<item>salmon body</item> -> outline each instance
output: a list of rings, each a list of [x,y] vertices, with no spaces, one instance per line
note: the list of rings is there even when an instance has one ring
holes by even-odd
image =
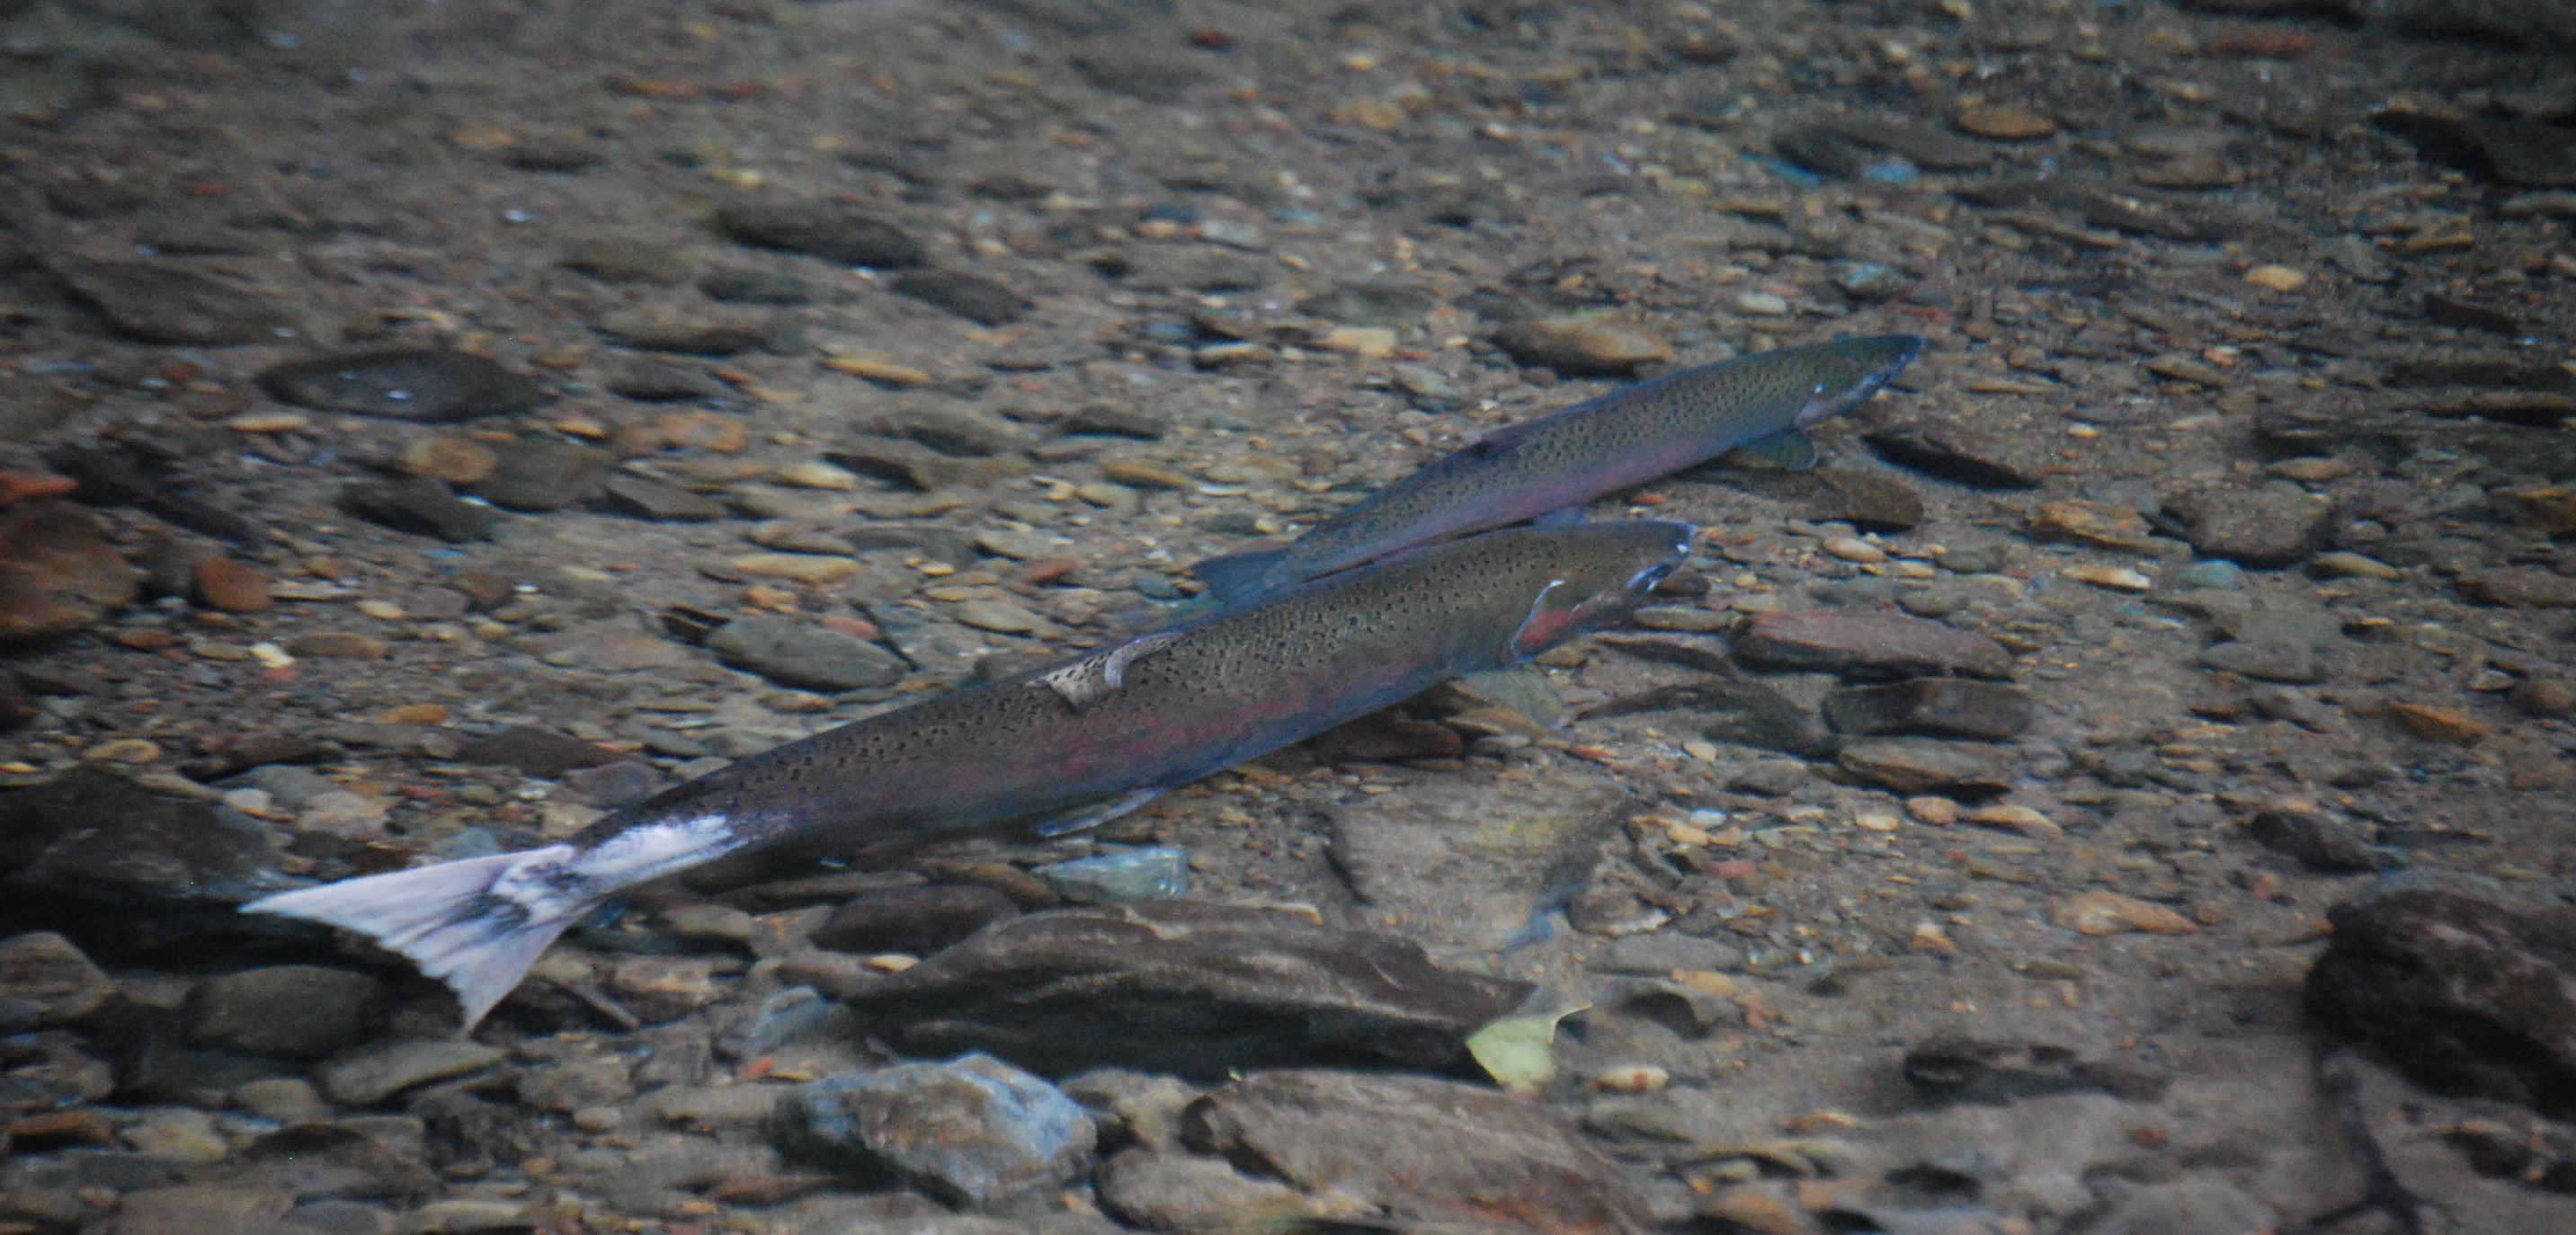
[[[1101,822],[1170,788],[1329,729],[1455,677],[1512,666],[1624,609],[1688,556],[1689,524],[1639,521],[1518,529],[1427,548],[1002,680],[975,685],[777,747],[608,815],[563,842],[521,852],[455,861],[279,894],[243,908],[356,929],[451,985],[471,1025],[507,994],[555,936],[625,888],[748,852],[849,852],[889,841],[1024,819],[1047,835]]]
[[[1789,348],[1671,373],[1492,433],[1474,444],[1440,458],[1329,518],[1284,547],[1209,558],[1192,567],[1219,600],[1236,603],[1417,546],[1538,518],[1704,462],[1735,448],[1782,438],[1869,398],[1917,356],[1925,342],[1919,335],[1893,334]]]

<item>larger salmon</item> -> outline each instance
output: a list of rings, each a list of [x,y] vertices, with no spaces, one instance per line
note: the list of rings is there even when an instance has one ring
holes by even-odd
[[[368,935],[455,990],[469,1027],[508,993],[560,932],[612,897],[633,886],[748,851],[847,852],[900,839],[1023,819],[1050,835],[1109,819],[1163,791],[1392,704],[1447,679],[1513,666],[1631,604],[1688,555],[1689,524],[1637,521],[1511,530],[1425,549],[1015,676],[962,689],[772,749],[618,811],[559,843],[519,852],[453,861],[268,896],[243,909],[333,924]]]
[[[1207,559],[1191,567],[1217,599],[1234,603],[1416,546],[1537,518],[1704,462],[1737,447],[1789,440],[1811,451],[1804,439],[1786,437],[1870,397],[1916,357],[1926,341],[1916,334],[1891,334],[1789,348],[1671,373],[1502,429],[1425,466],[1322,522],[1288,545]]]

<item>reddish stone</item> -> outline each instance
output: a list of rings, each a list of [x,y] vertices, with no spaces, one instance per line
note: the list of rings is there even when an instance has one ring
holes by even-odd
[[[81,630],[132,601],[139,592],[142,574],[108,543],[97,521],[85,512],[59,501],[44,501],[12,508],[0,521],[0,640],[38,638]]]
[[[267,610],[273,603],[270,580],[259,569],[233,558],[219,557],[199,561],[192,572],[196,598],[205,607],[227,613],[255,613]]]
[[[66,495],[77,489],[77,482],[70,478],[47,473],[0,470],[0,507],[45,497]]]

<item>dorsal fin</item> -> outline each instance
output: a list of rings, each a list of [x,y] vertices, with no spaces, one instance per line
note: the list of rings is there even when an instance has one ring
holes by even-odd
[[[1179,638],[1179,633],[1166,631],[1142,636],[1033,678],[1030,685],[1052,689],[1078,713],[1087,711],[1102,700],[1124,688],[1124,673],[1128,667]]]

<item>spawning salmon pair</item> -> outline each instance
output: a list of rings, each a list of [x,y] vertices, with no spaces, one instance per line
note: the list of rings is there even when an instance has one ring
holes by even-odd
[[[1549,517],[1746,445],[1783,457],[1813,456],[1800,430],[1871,395],[1920,353],[1919,335],[1886,335],[1796,348],[1675,372],[1496,432],[1395,482],[1280,548],[1209,560],[1194,567],[1223,609],[1010,678],[970,686],[766,751],[612,813],[563,841],[524,851],[451,861],[272,895],[242,908],[349,928],[402,955],[455,990],[467,1029],[481,1020],[562,932],[623,890],[732,856],[847,853],[896,840],[1020,820],[1051,836],[1111,819],[1171,788],[1381,709],[1446,680],[1512,667],[1630,607],[1688,556],[1693,527],[1670,521],[1576,522]]]

